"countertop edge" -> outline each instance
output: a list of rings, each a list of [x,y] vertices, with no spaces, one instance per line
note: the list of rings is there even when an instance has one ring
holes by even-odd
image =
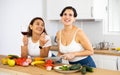
[[[120,52],[119,54],[118,52],[114,50],[108,51],[110,50],[94,50],[94,54],[98,54],[107,55],[116,56],[120,56]],[[50,50],[53,51],[58,51],[58,46],[56,45],[54,45],[50,47]]]

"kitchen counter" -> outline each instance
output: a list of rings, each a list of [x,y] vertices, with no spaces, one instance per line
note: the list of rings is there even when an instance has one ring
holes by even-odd
[[[49,71],[45,70],[45,68],[38,66],[40,67],[34,66],[30,66],[26,67],[18,66],[10,67],[7,65],[5,65],[1,64],[1,61],[0,63],[0,75],[4,75],[3,72],[5,73],[9,73],[9,75],[66,75],[61,73],[56,72],[53,70]],[[120,71],[106,70],[107,69],[94,68],[94,72],[92,73],[87,72],[87,74],[85,75],[120,75]],[[75,73],[71,73],[67,75],[82,75],[81,72],[77,72]],[[0,56],[0,60],[1,60],[1,58],[5,57],[1,55]]]
[[[95,55],[96,54],[109,55],[116,56],[120,56],[120,52],[118,52],[114,50],[108,51],[110,50],[94,50]]]
[[[108,51],[110,50],[94,50],[94,54],[98,54],[107,55],[120,56],[120,52],[118,52],[114,50]],[[54,46],[51,46],[50,50],[54,51],[58,51],[58,46],[56,45],[52,45]]]

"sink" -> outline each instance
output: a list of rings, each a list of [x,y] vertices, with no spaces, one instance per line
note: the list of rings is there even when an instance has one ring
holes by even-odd
[[[21,72],[10,70],[2,68],[0,68],[0,75],[29,75],[31,74]]]

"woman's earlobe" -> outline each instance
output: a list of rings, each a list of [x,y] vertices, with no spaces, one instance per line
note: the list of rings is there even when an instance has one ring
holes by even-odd
[[[32,25],[30,25],[30,29],[32,30]]]

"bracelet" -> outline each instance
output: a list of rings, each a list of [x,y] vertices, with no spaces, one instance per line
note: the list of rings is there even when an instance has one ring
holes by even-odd
[[[43,49],[43,47],[41,46],[38,47],[41,49]]]

